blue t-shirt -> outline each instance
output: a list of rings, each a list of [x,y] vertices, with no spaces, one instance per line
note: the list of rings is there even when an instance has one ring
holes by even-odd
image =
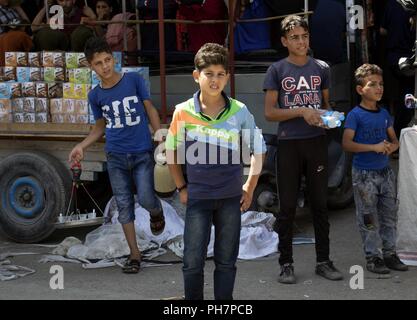
[[[315,59],[309,57],[307,63],[302,66],[296,65],[290,62],[285,58],[271,65],[267,71],[263,86],[264,91],[269,90],[274,90],[278,91],[278,108],[291,109],[302,107],[306,107],[318,110],[322,108],[322,90],[329,89],[330,79],[330,69],[327,63],[323,61]],[[278,128],[278,140],[302,139],[313,138],[325,134],[325,129],[315,126],[308,125],[304,118],[296,118],[280,122]]]
[[[387,110],[380,108],[377,110],[367,110],[361,106],[357,106],[349,112],[345,124],[345,129],[351,129],[355,131],[354,142],[362,144],[377,144],[385,140],[388,140],[387,129],[392,127],[393,123],[392,119]],[[359,153],[355,153],[353,159],[353,166],[358,169],[373,170],[378,170],[383,169],[389,165],[389,159],[387,155],[379,154],[375,152],[361,152]]]
[[[146,152],[152,150],[152,141],[150,131],[148,125],[148,117],[142,101],[150,99],[150,95],[145,82],[141,76],[135,73],[125,73],[119,82],[111,88],[105,89],[98,86],[91,91],[88,96],[92,111],[96,120],[103,118],[106,120],[106,128],[105,132],[106,138],[106,151],[120,153],[135,153]]]
[[[256,50],[268,49],[271,47],[270,38],[270,24],[266,22],[260,22],[248,23],[238,23],[235,28],[235,52],[239,54]],[[255,0],[251,3],[247,5],[240,19],[250,19],[265,18],[271,15],[269,8],[262,0]]]

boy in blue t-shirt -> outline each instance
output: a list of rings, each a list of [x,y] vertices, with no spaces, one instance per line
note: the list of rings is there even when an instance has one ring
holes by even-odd
[[[343,146],[346,151],[354,153],[352,173],[352,177],[358,224],[367,261],[366,267],[368,271],[380,274],[387,274],[391,270],[405,271],[409,268],[401,262],[396,253],[395,247],[396,243],[397,205],[396,177],[389,164],[389,155],[398,149],[399,145],[393,126],[392,119],[386,110],[377,106],[377,102],[383,97],[383,82],[382,71],[377,65],[364,64],[355,71],[356,89],[361,98],[361,103],[350,111],[347,117],[343,139]],[[382,256],[377,245],[382,239]]]
[[[119,221],[122,225],[130,251],[130,257],[122,270],[126,273],[135,273],[139,272],[141,255],[137,244],[134,223],[135,218],[133,186],[135,183],[139,204],[150,212],[150,225],[152,233],[156,235],[162,233],[165,223],[161,204],[154,191],[153,171],[154,167],[152,140],[148,125],[148,120],[155,132],[160,129],[160,122],[158,113],[151,101],[149,92],[142,77],[135,73],[119,74],[114,69],[115,62],[110,48],[104,39],[94,38],[87,42],[85,50],[86,57],[92,69],[97,73],[101,80],[101,85],[93,89],[89,94],[89,102],[95,117],[96,123],[89,135],[70,152],[69,162],[80,162],[83,158],[84,150],[102,137],[105,132],[106,139],[105,149],[107,158],[107,167],[112,188],[119,212]]]

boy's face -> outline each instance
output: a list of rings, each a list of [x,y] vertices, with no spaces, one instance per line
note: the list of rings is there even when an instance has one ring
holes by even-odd
[[[374,74],[375,75],[370,75],[364,78],[364,80],[363,85],[358,85],[356,88],[359,95],[368,100],[376,102],[381,100],[383,93],[384,89],[383,85],[383,80],[382,76]]]
[[[215,96],[219,95],[227,84],[229,77],[229,75],[222,65],[210,65],[209,67],[205,68],[200,71],[194,69],[193,75],[194,79],[199,85],[202,92],[211,96]]]
[[[114,74],[114,66],[115,62],[112,54],[105,52],[101,52],[99,53],[95,53],[92,60],[89,62],[91,67],[97,74],[100,78],[102,80],[106,80],[111,78]]]
[[[285,36],[281,37],[282,44],[287,48],[290,54],[298,56],[306,56],[308,52],[309,46],[309,32],[302,27],[298,26],[288,32]]]

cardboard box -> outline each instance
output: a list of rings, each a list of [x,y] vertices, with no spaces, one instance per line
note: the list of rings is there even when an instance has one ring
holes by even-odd
[[[17,81],[22,83],[25,82],[29,82],[31,81],[30,78],[29,70],[31,70],[27,67],[17,67],[16,69],[16,73]]]
[[[22,87],[21,83],[9,83],[10,87],[11,98],[18,98],[22,97]]]
[[[24,123],[35,123],[36,121],[36,114],[34,113],[24,113]]]
[[[53,82],[60,81],[64,82],[65,80],[65,73],[63,68],[47,67],[45,67],[44,70],[44,78],[45,82]]]
[[[73,99],[75,94],[74,93],[74,84],[70,83],[64,83],[63,86],[63,98],[66,99]]]
[[[63,99],[63,113],[68,114],[75,114],[75,100],[73,99]]]
[[[25,82],[21,84],[22,86],[22,96],[25,97],[35,97],[36,95],[36,84],[33,82]]]
[[[38,123],[48,123],[49,121],[49,114],[47,113],[36,113],[35,116],[35,122]]]
[[[79,84],[91,84],[91,70],[88,68],[79,68],[75,69],[68,69],[68,80],[70,83]]]
[[[89,113],[89,105],[87,100],[75,100],[75,113],[81,115],[88,115]]]
[[[54,123],[64,123],[64,114],[51,114],[51,122]]]
[[[15,81],[17,80],[16,73],[16,67],[4,67],[4,81]]]
[[[35,98],[24,98],[23,101],[23,109],[24,113],[35,113]]]
[[[63,68],[65,64],[65,58],[64,52],[52,52],[44,51],[42,55],[42,62],[43,67],[48,67]]]
[[[18,123],[24,123],[24,113],[14,113],[13,116],[13,122]]]
[[[81,124],[88,124],[89,122],[89,116],[87,115],[78,115],[80,114],[76,115],[76,123]]]
[[[8,67],[17,67],[17,57],[16,52],[5,52],[5,66]]]
[[[12,123],[13,121],[13,114],[11,113],[3,113],[5,114],[0,113],[0,123]]]
[[[43,76],[42,71],[44,71],[40,68],[32,67],[29,68],[29,73],[30,81],[41,81],[43,80]]]
[[[10,83],[6,83],[2,82],[0,84],[0,99],[10,99],[11,97],[11,90]]]
[[[77,123],[77,116],[74,114],[64,114],[64,123],[70,123],[74,124]]]
[[[50,113],[53,114],[62,114],[63,112],[63,99],[50,99]]]
[[[47,86],[48,98],[54,99],[57,98],[63,98],[63,84],[61,83],[57,83],[51,82],[53,83],[47,83]]]
[[[23,113],[24,107],[24,98],[16,98],[11,100],[12,108],[13,113]]]
[[[89,67],[89,65],[84,53],[72,52],[67,52],[65,56],[66,67],[69,69],[74,69],[78,68]]]
[[[49,99],[45,98],[35,98],[35,112],[38,113],[48,113],[49,111]]]
[[[88,98],[88,94],[91,90],[91,85],[87,84],[74,84],[74,99],[80,99],[87,100]]]
[[[28,55],[28,63],[30,67],[41,67],[41,53],[39,52],[29,52]]]
[[[37,83],[36,84],[36,97],[41,98],[47,98],[48,96],[48,91],[47,84],[43,82],[39,82]]]
[[[16,54],[17,66],[26,67],[28,66],[28,54],[25,52],[16,52]]]
[[[11,100],[9,99],[0,99],[0,114],[5,114],[12,113],[12,109]]]

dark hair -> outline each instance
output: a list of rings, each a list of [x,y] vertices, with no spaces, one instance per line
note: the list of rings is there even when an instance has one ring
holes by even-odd
[[[364,85],[364,82],[365,78],[371,75],[378,75],[382,76],[384,74],[383,73],[382,69],[378,66],[374,64],[364,64],[355,70],[355,81],[357,85]]]
[[[297,27],[301,27],[307,31],[309,31],[309,28],[307,20],[300,16],[296,15],[290,15],[283,19],[281,23],[281,34],[282,36],[286,36],[288,32],[292,30]]]
[[[212,65],[222,65],[227,72],[229,67],[228,58],[228,49],[225,47],[216,43],[206,43],[199,49],[195,56],[194,60],[195,68],[200,71]]]
[[[86,42],[84,51],[86,58],[88,62],[91,62],[94,57],[95,53],[103,53],[103,52],[107,53],[112,54],[112,51],[105,39],[98,37],[95,37],[91,38]]]

